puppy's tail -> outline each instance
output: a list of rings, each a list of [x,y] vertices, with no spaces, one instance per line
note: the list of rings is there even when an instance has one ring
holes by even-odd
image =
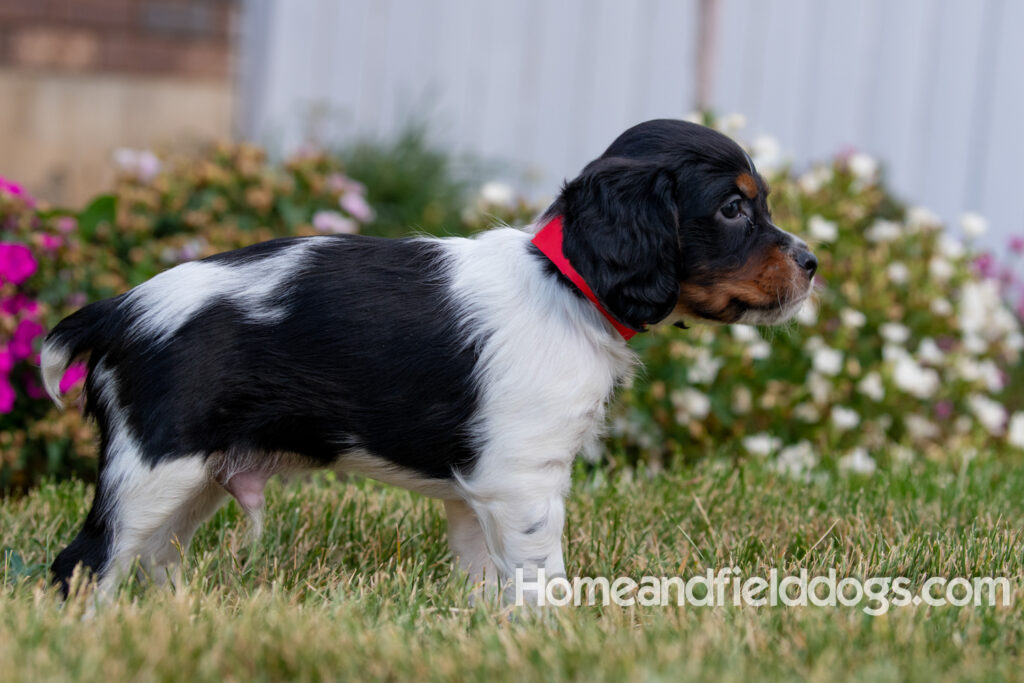
[[[62,407],[60,384],[62,377],[72,362],[97,350],[105,350],[119,325],[118,305],[121,301],[121,297],[104,300],[86,306],[64,319],[48,334],[43,343],[40,355],[41,374],[46,392],[58,407]]]

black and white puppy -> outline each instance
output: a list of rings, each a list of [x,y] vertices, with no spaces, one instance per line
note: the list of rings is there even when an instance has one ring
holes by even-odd
[[[509,579],[520,566],[529,580],[543,567],[548,578],[564,574],[561,540],[571,464],[580,451],[596,449],[608,399],[635,362],[625,340],[652,324],[692,321],[769,324],[789,319],[810,292],[817,262],[804,243],[772,224],[763,181],[748,155],[728,137],[702,126],[674,120],[653,120],[627,130],[560,193],[553,204],[530,229],[498,228],[470,238],[388,240],[357,235],[279,239],[177,266],[115,298],[90,304],[62,321],[47,337],[40,355],[45,386],[59,404],[59,378],[73,360],[87,357],[86,409],[98,422],[101,439],[98,483],[92,508],[78,536],[52,562],[53,579],[66,591],[75,566],[83,565],[99,579],[102,593],[116,586],[137,557],[152,577],[175,562],[197,527],[231,495],[259,521],[265,483],[274,474],[318,467],[362,474],[445,500],[453,557],[473,579]]]

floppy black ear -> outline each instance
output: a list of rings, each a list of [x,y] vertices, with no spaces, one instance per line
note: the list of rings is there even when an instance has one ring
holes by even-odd
[[[603,306],[622,323],[636,330],[665,318],[675,307],[679,294],[679,278],[680,248],[678,238],[678,217],[675,181],[670,173],[654,163],[613,157],[599,159],[588,165],[580,175],[565,186],[556,207],[563,214],[564,254],[592,289]]]

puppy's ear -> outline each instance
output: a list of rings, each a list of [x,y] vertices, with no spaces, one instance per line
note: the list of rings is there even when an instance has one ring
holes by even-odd
[[[680,259],[676,189],[673,175],[654,163],[613,157],[599,159],[588,165],[580,175],[565,186],[556,207],[563,215],[563,253],[592,289],[603,306],[622,323],[636,330],[665,318],[677,304],[680,284],[678,274]]]

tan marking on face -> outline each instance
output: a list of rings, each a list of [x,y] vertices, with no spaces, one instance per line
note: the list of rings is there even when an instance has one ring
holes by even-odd
[[[761,309],[784,306],[803,296],[807,286],[806,274],[801,271],[793,258],[777,247],[773,247],[752,258],[740,268],[729,273],[715,274],[715,283],[709,285],[689,282],[681,282],[680,295],[674,313],[680,317],[703,318],[712,315],[714,320],[727,323],[734,322],[742,315],[743,311],[734,309],[733,302],[738,301],[750,308]]]
[[[749,173],[741,173],[736,179],[736,186],[750,199],[754,199],[758,193],[758,188],[757,183],[753,176]]]

